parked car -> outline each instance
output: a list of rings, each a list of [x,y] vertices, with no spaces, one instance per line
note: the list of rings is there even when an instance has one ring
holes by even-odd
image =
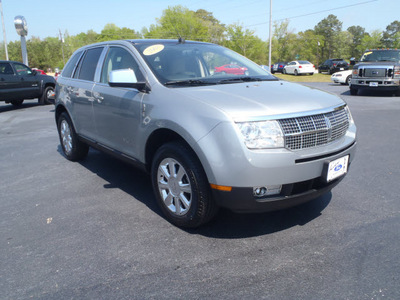
[[[0,101],[13,104],[14,106],[18,106],[22,104],[24,100],[38,98],[38,102],[41,104],[50,104],[54,99],[55,79],[51,76],[43,75],[23,64],[19,62],[11,61],[0,61]]]
[[[47,75],[45,71],[40,69],[34,68],[31,69],[37,72],[37,73],[43,75]]]
[[[293,74],[297,76],[297,75],[306,74],[313,75],[315,72],[315,67],[311,62],[307,61],[301,61],[303,60],[299,61],[293,61],[288,63],[283,69],[283,74]]]
[[[337,72],[331,75],[331,80],[335,83],[339,83],[343,85],[349,85],[352,75],[352,70],[345,70],[347,71],[343,71]]]
[[[243,75],[247,74],[247,68],[236,64],[227,64],[219,67],[215,67],[215,73],[228,74],[241,75]]]
[[[273,73],[273,74],[277,72],[283,73],[283,70],[284,68],[287,63],[288,62],[278,62],[274,64],[271,67],[271,73]]]
[[[75,51],[57,80],[55,117],[62,150],[67,160],[78,161],[86,157],[91,146],[138,166],[150,174],[156,200],[165,217],[173,224],[184,227],[197,227],[213,218],[219,206],[240,212],[260,212],[286,208],[314,199],[329,191],[343,179],[355,154],[356,142],[356,128],[346,103],[337,96],[297,84],[279,80],[252,61],[222,46],[202,42],[167,40],[126,40],[104,42],[86,46]],[[212,71],[222,63],[232,61],[248,71],[248,75],[216,74]]]
[[[318,72],[321,73],[328,72],[326,73],[332,74],[336,72],[347,70],[349,69],[349,64],[343,59],[328,59],[322,64],[318,67]]]

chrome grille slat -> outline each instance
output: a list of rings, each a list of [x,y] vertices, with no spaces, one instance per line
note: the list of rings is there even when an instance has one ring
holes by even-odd
[[[278,120],[284,133],[285,143],[285,147],[292,150],[297,150],[315,147],[332,142],[344,136],[349,126],[349,122],[348,117],[344,108],[328,113],[292,118]]]

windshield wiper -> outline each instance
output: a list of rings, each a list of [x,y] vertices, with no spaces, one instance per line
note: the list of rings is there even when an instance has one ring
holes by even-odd
[[[278,80],[274,78],[268,78],[250,77],[246,76],[244,77],[237,77],[226,79],[221,80],[217,82],[218,84],[235,83],[245,82],[260,81],[265,81]]]
[[[169,81],[164,84],[167,85],[177,85],[188,86],[205,85],[211,85],[215,84],[214,82],[206,81],[205,80],[189,79],[190,80],[185,80]]]

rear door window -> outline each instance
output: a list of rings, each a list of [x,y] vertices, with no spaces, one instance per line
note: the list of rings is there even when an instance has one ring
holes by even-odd
[[[80,52],[75,53],[72,57],[68,62],[64,68],[62,72],[62,76],[70,78],[72,75],[72,73],[78,61],[78,60],[81,56],[82,55],[82,51],[78,51]]]
[[[86,53],[78,68],[79,69],[76,73],[77,77],[75,77],[82,80],[93,81],[94,79],[95,73],[99,58],[103,50],[103,47],[98,47],[100,48],[89,49]]]

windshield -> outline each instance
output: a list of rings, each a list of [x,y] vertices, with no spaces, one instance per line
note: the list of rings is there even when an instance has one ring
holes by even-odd
[[[234,83],[246,81],[279,80],[258,65],[235,52],[223,47],[214,44],[189,42],[183,43],[168,41],[157,41],[134,44],[143,58],[161,83],[168,86],[206,85],[219,84]]]
[[[372,50],[364,53],[360,61],[363,62],[373,62],[384,61],[399,62],[400,60],[400,51],[398,50]]]

